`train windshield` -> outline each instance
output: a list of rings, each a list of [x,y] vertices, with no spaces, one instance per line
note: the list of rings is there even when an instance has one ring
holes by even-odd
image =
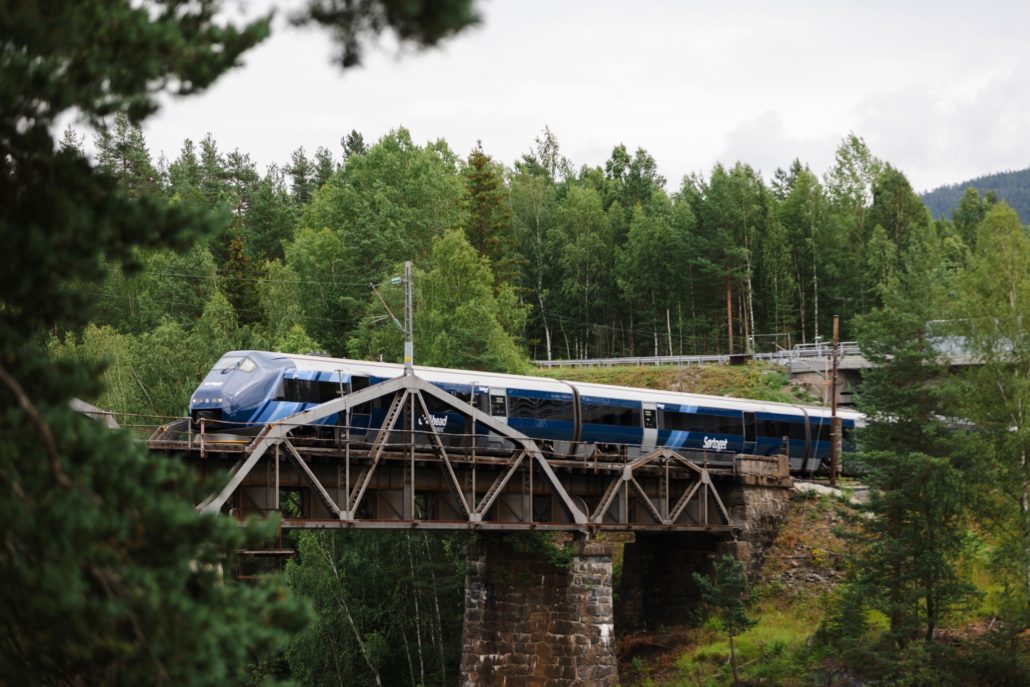
[[[236,356],[224,356],[214,366],[212,370],[225,372],[237,370],[244,372],[250,372],[256,369],[257,365],[253,360],[248,357]]]

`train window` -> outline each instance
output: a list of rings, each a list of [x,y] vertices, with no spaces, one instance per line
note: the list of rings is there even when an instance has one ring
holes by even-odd
[[[436,385],[443,391],[466,403],[472,404],[472,396],[470,387],[457,385]],[[427,399],[427,403],[429,403],[429,395],[423,396]]]
[[[318,404],[341,397],[341,386],[338,382],[285,378],[283,382],[283,388],[281,400],[304,403]]]
[[[641,427],[641,413],[639,408],[612,405],[592,404],[583,403],[581,407],[582,422],[587,423],[634,427]]]
[[[490,395],[490,412],[492,416],[498,416],[502,417],[507,415],[506,398],[504,395]]]
[[[224,356],[214,365],[213,370],[221,370],[223,373],[231,371],[235,371],[250,372],[257,368],[257,363],[248,357],[234,356]]]
[[[797,421],[793,421],[766,419],[758,421],[759,436],[781,439],[786,436],[788,438],[802,441],[806,439],[804,421],[799,417]]]
[[[370,385],[369,378],[362,376],[352,376],[349,385],[349,392],[352,393],[365,389]],[[371,405],[367,403],[353,407],[352,413],[360,415],[368,415],[371,411]]]
[[[662,429],[672,430],[711,433],[716,434],[741,434],[743,429],[741,415],[719,415],[700,413],[686,413],[674,411],[660,411],[659,419]]]
[[[572,421],[574,417],[572,401],[539,398],[520,396],[508,396],[509,412],[510,417],[529,418],[544,420],[551,420]]]
[[[643,411],[644,423],[644,427],[650,429],[657,428],[657,417],[655,409],[646,409]]]

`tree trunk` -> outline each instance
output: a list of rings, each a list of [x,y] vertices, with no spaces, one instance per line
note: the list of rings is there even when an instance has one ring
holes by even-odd
[[[673,339],[671,325],[671,309],[667,307],[666,310],[666,319],[668,342],[668,347],[669,355],[672,356],[674,355],[673,350]]]
[[[565,330],[563,319],[559,319],[559,327],[562,333],[565,342],[567,358],[570,359],[573,357],[570,343],[567,332]]]
[[[419,687],[415,676],[413,663],[410,650],[410,645],[405,631],[401,631],[400,635],[401,635],[402,642],[409,671],[410,680],[412,687]]]
[[[368,654],[362,637],[350,612],[349,606],[340,594],[336,594],[336,599],[348,622],[354,635],[361,654],[366,663],[367,667],[372,671],[376,685],[382,687],[382,681],[378,670],[371,661]],[[331,554],[323,545],[322,550],[323,555],[329,564],[338,582],[342,585],[342,580]]]
[[[1020,452],[1020,462],[1022,482],[1021,500],[1022,528],[1022,537],[1028,606],[1030,603],[1030,478],[1028,478],[1028,456],[1025,446]]]
[[[747,261],[747,285],[746,302],[748,310],[747,317],[749,324],[748,328],[750,333],[745,342],[746,346],[746,352],[750,353],[753,352],[753,339],[755,335],[755,323],[753,299],[752,272],[750,251],[749,249]]]
[[[748,354],[751,350],[751,334],[753,333],[750,327],[747,305],[748,297],[746,284],[745,288],[740,295],[740,301],[739,305],[742,315],[742,319],[744,343],[744,352]]]
[[[816,264],[813,261],[813,296],[814,312],[813,323],[814,329],[813,340],[819,340],[819,290]]]
[[[734,636],[733,633],[728,633],[730,653],[730,658],[734,687],[738,687],[739,681],[738,669],[735,654]]]
[[[731,356],[734,352],[733,339],[733,319],[732,290],[731,281],[729,277],[726,278],[726,301],[727,321],[728,343],[728,351]]]
[[[427,534],[423,531],[422,535],[425,546],[427,559],[429,566],[431,583],[433,591],[433,597],[436,628],[436,634],[441,669],[441,679],[440,684],[447,685],[446,672],[446,655],[443,636],[442,621],[439,602],[439,590],[435,573],[435,566],[432,557],[432,552]]]
[[[414,602],[414,606],[416,626],[416,633],[417,651],[419,667],[419,685],[425,685],[425,672],[422,641],[422,626],[419,599],[419,594],[417,588],[412,590],[412,594]],[[406,541],[406,545],[409,561],[409,569],[412,582],[417,580],[415,573],[411,548],[411,535],[407,532]]]

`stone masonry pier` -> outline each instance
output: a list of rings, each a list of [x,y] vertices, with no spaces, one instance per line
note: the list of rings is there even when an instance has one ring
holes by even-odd
[[[571,556],[561,559],[534,535],[484,534],[478,543],[469,547],[461,679],[463,687],[496,686],[500,687],[571,686],[615,687],[618,683],[612,592],[612,544],[576,540],[570,544]]]

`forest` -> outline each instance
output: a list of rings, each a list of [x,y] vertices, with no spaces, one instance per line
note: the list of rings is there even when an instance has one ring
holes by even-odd
[[[392,282],[406,259],[415,262],[415,360],[442,366],[530,373],[533,359],[768,350],[827,339],[835,314],[877,367],[865,374],[859,405],[871,420],[861,439],[871,499],[852,524],[847,551],[838,552],[846,578],[817,601],[822,619],[795,648],[772,648],[759,665],[787,661],[780,683],[911,685],[1026,685],[1030,618],[1030,340],[1030,241],[1017,213],[996,195],[967,190],[949,220],[934,220],[899,168],[880,160],[856,133],[844,134],[830,170],[813,171],[798,159],[770,172],[735,161],[674,182],[661,178],[653,153],[614,142],[609,160],[597,168],[565,158],[556,134],[545,128],[520,159],[506,165],[482,147],[454,152],[444,140],[418,142],[401,126],[372,142],[358,131],[260,170],[247,151],[222,151],[211,135],[183,143],[174,160],[153,159],[140,127],[163,93],[190,95],[206,88],[270,32],[270,17],[234,25],[218,15],[219,2],[153,1],[149,12],[132,2],[26,3],[5,16],[0,111],[0,388],[0,518],[5,523],[0,550],[0,684],[159,684],[448,685],[456,683],[464,577],[464,537],[398,533],[307,533],[288,543],[298,551],[282,573],[233,582],[236,552],[274,540],[277,523],[197,516],[192,507],[209,488],[175,461],[146,454],[127,432],[112,432],[69,409],[69,398],[82,398],[147,426],[183,414],[189,394],[217,357],[230,349],[265,349],[397,360],[402,337],[392,322],[403,296]],[[330,30],[343,68],[360,62],[364,36],[388,30],[417,46],[431,46],[478,20],[471,2],[310,1],[299,20]],[[941,336],[960,337],[980,365],[963,374],[945,374],[936,346]],[[71,109],[94,131],[90,147],[75,128],[58,137],[55,123]],[[555,541],[533,535],[522,545],[555,548]]]
[[[1016,171],[1001,172],[982,176],[966,181],[942,186],[922,194],[921,198],[931,211],[935,218],[949,218],[962,201],[963,194],[975,191],[981,195],[993,194],[993,196],[1004,201],[1016,210],[1024,224],[1030,222],[1030,168]]]
[[[53,349],[107,354],[115,360],[102,406],[168,416],[183,413],[183,380],[196,378],[221,351],[243,348],[325,352],[363,359],[398,360],[401,348],[391,313],[400,312],[400,290],[388,283],[409,258],[416,268],[416,337],[419,362],[444,366],[521,371],[534,359],[771,351],[829,338],[833,315],[841,315],[844,336],[852,336],[851,320],[882,305],[882,289],[903,266],[903,251],[915,233],[934,230],[949,272],[960,269],[975,246],[975,229],[995,199],[969,191],[951,221],[933,221],[902,173],[874,156],[861,138],[851,133],[840,142],[834,166],[821,177],[797,160],[765,178],[743,161],[687,177],[670,193],[651,153],[617,144],[603,167],[577,166],[562,155],[557,136],[546,128],[510,168],[495,160],[480,146],[460,156],[441,140],[419,144],[401,127],[368,144],[356,130],[342,137],[337,155],[325,147],[259,171],[248,152],[221,152],[213,137],[185,141],[175,160],[153,160],[140,129],[121,119],[95,137],[97,167],[115,177],[124,194],[217,213],[224,218],[219,231],[179,254],[166,250],[138,252],[142,270],[130,276],[117,269],[94,291],[100,310],[83,333],[57,330]],[[80,150],[84,142],[68,130],[62,145]]]

